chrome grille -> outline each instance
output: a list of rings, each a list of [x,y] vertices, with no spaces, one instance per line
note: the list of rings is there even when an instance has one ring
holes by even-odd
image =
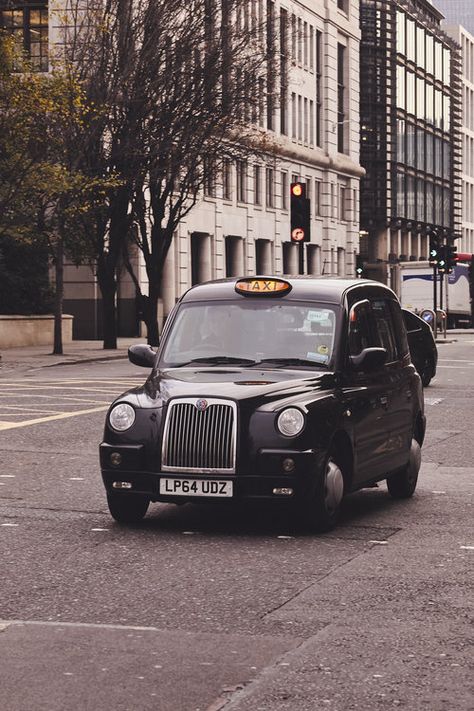
[[[205,473],[235,473],[236,406],[234,402],[215,399],[206,399],[207,407],[204,411],[197,410],[196,403],[203,400],[198,398],[188,398],[173,401],[169,404],[163,437],[162,460],[162,469],[168,471],[184,470]]]

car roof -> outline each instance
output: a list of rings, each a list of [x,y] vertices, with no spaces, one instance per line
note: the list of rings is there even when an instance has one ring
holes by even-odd
[[[239,295],[235,290],[235,284],[242,279],[263,279],[267,280],[276,279],[284,280],[291,284],[292,290],[282,298],[286,300],[299,300],[316,299],[324,303],[343,304],[348,291],[362,299],[369,295],[386,295],[395,296],[392,290],[380,282],[356,278],[352,279],[333,277],[327,277],[283,275],[248,275],[240,277],[234,277],[206,282],[195,286],[188,290],[181,298],[181,302],[223,300],[245,298],[250,297]]]

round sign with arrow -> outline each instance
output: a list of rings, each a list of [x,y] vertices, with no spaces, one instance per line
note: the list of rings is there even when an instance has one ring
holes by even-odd
[[[296,242],[300,242],[304,240],[304,238],[305,234],[303,229],[299,228],[295,228],[294,230],[293,228],[291,235],[291,239]]]

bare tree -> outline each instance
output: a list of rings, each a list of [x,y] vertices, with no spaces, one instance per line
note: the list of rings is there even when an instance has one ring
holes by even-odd
[[[90,142],[85,158],[90,168],[102,175],[112,172],[120,177],[121,183],[111,194],[95,225],[97,276],[104,303],[104,347],[116,347],[115,305],[119,266],[124,263],[133,279],[151,344],[158,345],[157,303],[160,293],[164,263],[178,224],[195,205],[205,185],[218,178],[227,163],[273,152],[273,147],[267,133],[258,126],[263,105],[271,112],[276,104],[275,18],[272,13],[257,17],[258,3],[246,0],[146,0],[136,3],[131,0],[91,0],[85,10],[70,0],[74,22],[68,21],[65,43],[67,61],[75,64],[91,100],[99,107],[100,119],[90,127]],[[148,294],[144,294],[130,257],[133,244],[142,252],[148,280]]]

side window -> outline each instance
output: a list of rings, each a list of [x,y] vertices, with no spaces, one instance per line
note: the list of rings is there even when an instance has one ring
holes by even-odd
[[[377,345],[374,341],[373,331],[371,325],[370,304],[368,300],[357,303],[350,309],[349,320],[348,345],[349,355],[354,356],[360,354],[363,349]]]
[[[409,350],[407,335],[407,330],[400,306],[396,301],[392,300],[390,302],[390,306],[395,327],[396,345],[398,353],[399,359],[403,359],[408,354]]]
[[[380,299],[372,302],[372,311],[374,318],[379,341],[378,345],[386,349],[387,353],[386,363],[390,363],[398,360],[397,346],[395,332],[396,334],[391,311],[389,301]]]
[[[411,333],[412,332],[421,331],[422,324],[421,323],[419,317],[406,310],[403,311],[403,316],[407,331],[407,332]]]

